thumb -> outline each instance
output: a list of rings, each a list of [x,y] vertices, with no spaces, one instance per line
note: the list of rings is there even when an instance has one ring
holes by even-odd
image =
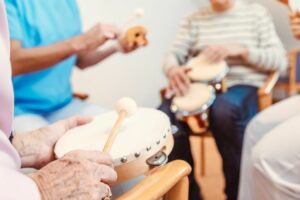
[[[77,117],[73,117],[63,121],[65,121],[65,131],[67,131],[76,127],[84,125],[90,123],[93,119],[92,117],[80,116],[75,116]]]

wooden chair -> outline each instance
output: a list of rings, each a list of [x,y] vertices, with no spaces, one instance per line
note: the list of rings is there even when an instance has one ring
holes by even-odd
[[[73,97],[81,100],[87,100],[89,97],[89,95],[85,93],[74,92],[73,95]]]
[[[273,95],[272,93],[273,89],[279,78],[279,73],[277,72],[270,72],[266,81],[262,87],[258,89],[258,99],[259,111],[261,111],[268,107],[272,105]],[[206,162],[205,155],[206,157],[205,146],[205,138],[213,136],[209,130],[203,131],[203,128],[200,128],[197,122],[197,120],[193,119],[191,119],[188,124],[191,130],[192,131],[191,136],[195,136],[200,138],[200,153],[201,169],[200,174],[201,172],[201,176],[204,176],[206,172]],[[162,100],[164,99],[165,89],[161,89],[160,93]]]
[[[289,97],[300,91],[300,83],[297,83],[297,66],[298,60],[297,58],[300,52],[300,48],[296,48],[288,52],[289,59],[288,78],[287,82],[281,82],[276,84],[275,88],[278,89],[286,91],[287,95],[285,96]]]
[[[164,166],[159,167],[154,169],[149,172],[143,180],[127,192],[116,200],[158,200],[163,198],[165,200],[188,200],[189,183],[188,176],[191,172],[191,168],[185,161],[177,160],[169,163]]]

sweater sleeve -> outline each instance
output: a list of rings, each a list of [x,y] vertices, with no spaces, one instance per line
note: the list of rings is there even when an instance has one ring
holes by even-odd
[[[177,66],[183,65],[186,61],[187,57],[192,46],[196,41],[197,37],[197,31],[193,25],[191,17],[187,17],[182,20],[179,31],[173,44],[171,48],[167,54],[166,55],[164,60],[163,67],[163,68],[166,73],[168,69],[172,67]]]
[[[268,11],[264,7],[259,7],[260,11],[257,15],[255,20],[256,26],[255,30],[257,33],[259,44],[258,46],[249,48],[249,53],[248,62],[256,66],[261,70],[265,71],[276,70],[282,73],[286,72],[288,66],[288,62],[287,53],[282,44],[276,32],[274,24],[272,19]]]
[[[0,200],[22,200],[20,199],[29,200],[40,200],[40,194],[38,189],[36,185],[33,180],[19,172],[20,164],[20,160],[18,154],[10,143],[5,134],[0,130],[0,188]]]

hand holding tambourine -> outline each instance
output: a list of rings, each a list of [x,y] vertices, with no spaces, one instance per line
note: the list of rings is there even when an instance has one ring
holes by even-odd
[[[144,15],[144,11],[141,9],[136,9],[132,16],[129,18],[128,19],[125,24],[124,27],[128,27],[130,28],[126,28],[119,42],[120,43],[121,51],[125,53],[131,52],[137,48],[148,45],[147,32],[146,28],[144,26],[140,25],[130,26],[130,24],[137,19],[143,17]]]

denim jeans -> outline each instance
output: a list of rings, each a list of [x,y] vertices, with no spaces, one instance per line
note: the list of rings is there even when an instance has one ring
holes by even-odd
[[[218,95],[214,103],[210,109],[210,119],[209,117],[212,132],[223,161],[223,168],[226,184],[225,192],[228,200],[236,200],[237,198],[241,155],[243,136],[248,123],[258,111],[258,105],[257,88],[255,87],[243,85],[240,85],[229,88],[227,92],[222,94]],[[176,125],[178,127],[179,131],[175,139],[175,144],[170,156],[170,160],[182,159],[188,162],[193,168],[194,164],[191,152],[189,138],[190,130],[186,123],[184,123],[176,119],[175,115],[171,112],[170,108],[171,100],[165,100],[159,108],[169,116],[172,124]],[[189,177],[190,181],[190,200],[195,200],[199,199],[200,191],[199,187],[195,179],[193,170]]]
[[[258,103],[257,88],[251,86],[240,85],[229,88],[226,93],[218,95],[214,103],[211,108],[210,117],[210,127],[223,161],[223,174],[224,172],[226,186],[225,191],[228,200],[236,200],[238,192],[239,179],[241,156],[244,135],[246,127],[249,122],[258,112]]]

